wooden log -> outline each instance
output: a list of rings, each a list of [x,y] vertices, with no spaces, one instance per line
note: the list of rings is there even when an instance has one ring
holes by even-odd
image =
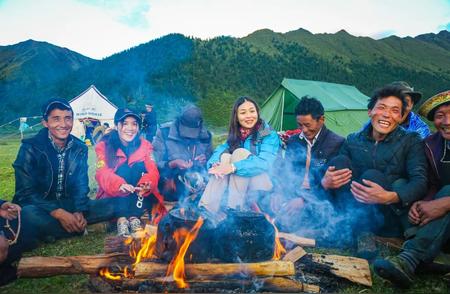
[[[216,289],[225,290],[235,290],[239,289],[243,292],[249,292],[253,291],[266,292],[293,293],[305,292],[308,293],[320,293],[320,287],[318,286],[304,283],[291,279],[283,277],[275,277],[273,278],[261,278],[256,280],[240,279],[232,279],[214,280],[210,279],[206,280],[187,280],[187,282],[191,291],[196,289],[204,291],[208,289],[215,292]],[[156,278],[151,280],[143,279],[127,279],[123,280],[121,290],[124,291],[138,291],[142,285],[146,285],[148,289],[144,289],[153,292],[179,292],[177,285],[172,281],[165,278]]]
[[[312,261],[318,263],[330,266],[331,268],[331,272],[335,275],[356,283],[371,287],[372,285],[372,280],[369,265],[367,260],[359,258],[345,256],[333,255],[328,255],[311,253]]]
[[[293,262],[283,261],[270,261],[266,262],[252,263],[217,264],[213,263],[193,264],[185,264],[185,273],[188,278],[203,279],[214,277],[241,275],[243,274],[253,276],[291,276],[295,275],[295,268]],[[167,265],[153,262],[140,262],[135,269],[135,278],[148,278],[161,277],[165,275],[167,269]]]
[[[119,236],[108,236],[105,238],[104,247],[104,252],[105,254],[116,253],[128,253],[129,251],[129,246],[125,244],[125,240],[126,238]]]
[[[279,238],[292,242],[300,246],[305,247],[315,247],[316,243],[314,239],[311,239],[297,236],[297,235],[289,233],[285,233],[281,232],[278,234]]]
[[[294,263],[305,255],[307,254],[305,250],[302,247],[298,246],[296,247],[287,253],[286,254],[283,258],[282,260],[285,261],[290,261]]]
[[[109,266],[115,263],[130,263],[130,260],[128,256],[123,254],[110,254],[106,255],[84,256],[52,257],[41,257],[39,256],[22,258],[19,263],[17,273],[19,277],[35,278],[36,277],[46,277],[58,275],[86,274],[91,274],[98,273],[99,269],[103,267]]]
[[[283,277],[275,277],[273,278],[268,278],[263,280],[263,285],[261,290],[265,292],[273,292],[296,293],[303,292],[310,293],[320,293],[320,287],[316,285],[307,284],[291,279]]]

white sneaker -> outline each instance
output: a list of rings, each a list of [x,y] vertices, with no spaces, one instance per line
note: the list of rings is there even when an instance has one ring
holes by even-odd
[[[140,231],[143,230],[140,219],[135,217],[131,217],[130,219],[129,217],[129,224],[131,229],[131,233],[135,233]]]
[[[128,237],[130,236],[129,225],[129,221],[126,219],[124,219],[120,218],[117,222],[117,235],[120,236],[124,237]]]

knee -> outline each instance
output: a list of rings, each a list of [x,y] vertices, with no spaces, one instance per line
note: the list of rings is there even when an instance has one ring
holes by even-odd
[[[234,150],[231,156],[231,162],[236,162],[245,159],[250,155],[251,155],[251,152],[246,149],[242,148],[237,148],[239,149]]]
[[[222,153],[220,157],[220,162],[224,162],[229,163],[231,160],[231,155],[232,154],[228,153],[224,152],[226,153]]]
[[[444,186],[438,191],[434,197],[434,199],[446,197],[450,197],[450,185],[446,185]]]
[[[42,214],[43,210],[38,207],[34,205],[27,205],[22,208],[21,213],[22,221],[26,221],[27,223],[34,224],[40,223],[40,219],[42,218]]]
[[[361,180],[363,179],[371,181],[381,186],[385,189],[389,189],[389,184],[386,179],[386,176],[383,175],[383,173],[375,169],[368,169],[362,174],[360,178]]]
[[[333,158],[328,162],[328,166],[335,166],[336,170],[344,169],[346,168],[351,169],[351,162],[350,158],[345,155],[339,155]]]

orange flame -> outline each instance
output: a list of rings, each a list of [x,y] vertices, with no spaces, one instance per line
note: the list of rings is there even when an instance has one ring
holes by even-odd
[[[188,233],[186,229],[180,229],[174,232],[174,238],[179,245],[184,236],[184,241],[179,250],[177,254],[173,259],[169,265],[166,276],[169,276],[172,271],[173,275],[173,279],[177,284],[179,288],[187,288],[189,285],[185,281],[185,266],[184,258],[187,251],[190,245],[196,238],[200,229],[203,224],[203,220],[200,216],[197,221],[193,227]]]
[[[274,222],[272,222],[272,224],[275,230],[275,240],[274,253],[272,259],[273,260],[280,260],[282,255],[286,253],[286,250],[282,244],[279,238],[279,232],[277,228],[274,224]],[[269,217],[267,216],[266,216],[267,218]]]
[[[133,264],[133,268],[139,263],[140,263],[143,258],[151,258],[155,250],[156,244],[156,235],[152,235],[152,236],[142,238],[141,243],[142,244],[143,243],[140,250],[139,251],[136,256],[135,263]]]
[[[108,279],[113,280],[120,280],[122,279],[122,275],[120,274],[116,274],[110,273],[109,269],[107,268],[101,268],[99,272],[100,276],[102,276]]]

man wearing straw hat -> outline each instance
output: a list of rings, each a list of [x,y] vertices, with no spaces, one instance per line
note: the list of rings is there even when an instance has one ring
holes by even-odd
[[[419,263],[429,263],[438,255],[442,247],[450,238],[450,113],[450,89],[430,98],[419,108],[419,113],[434,123],[437,132],[425,139],[426,146],[425,150],[429,164],[429,192],[425,199],[414,203],[409,210],[409,222],[416,226],[417,231],[413,237],[404,243],[401,253],[397,256],[376,260],[374,264],[375,272],[380,276],[392,282],[397,285],[407,287],[412,283],[414,273]]]

